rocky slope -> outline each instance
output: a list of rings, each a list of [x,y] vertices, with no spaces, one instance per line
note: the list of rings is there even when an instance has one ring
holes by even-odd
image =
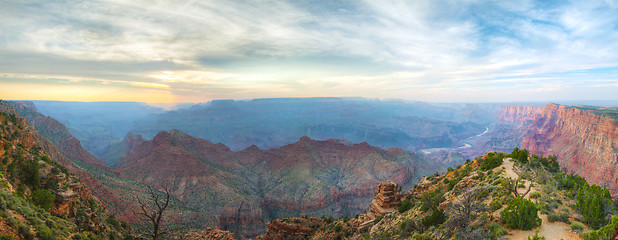
[[[40,239],[56,239],[85,238],[87,234],[94,238],[119,239],[127,233],[116,219],[105,210],[105,206],[100,203],[77,176],[84,172],[72,167],[71,160],[65,158],[55,146],[49,140],[42,136],[22,117],[18,113],[12,105],[0,100],[0,160],[0,180],[2,184],[0,191],[0,230],[2,239],[32,239],[36,236]]]
[[[613,118],[596,114],[594,109],[589,110],[574,106],[567,106],[552,104],[548,104],[543,110],[540,116],[528,125],[526,134],[521,146],[528,149],[533,153],[539,155],[556,155],[561,163],[570,171],[585,177],[591,182],[605,186],[612,189],[614,193],[618,190],[618,125]]]
[[[221,229],[233,231],[242,237],[254,237],[262,233],[268,220],[287,216],[308,215],[314,216],[329,215],[353,215],[362,211],[371,200],[373,186],[385,179],[394,179],[404,186],[411,186],[423,175],[441,168],[419,155],[399,149],[384,150],[364,143],[351,145],[346,145],[335,140],[317,141],[303,136],[298,142],[274,149],[262,150],[254,146],[235,152],[222,144],[214,144],[206,140],[195,138],[178,130],[160,132],[151,140],[133,146],[118,165],[125,177],[154,186],[167,186],[186,209],[184,222],[191,225],[204,227],[216,223]]]
[[[128,102],[76,102],[54,101],[31,101],[40,113],[53,118],[64,124],[73,136],[80,140],[82,146],[95,156],[105,161],[107,160],[103,154],[107,145],[112,141],[122,138],[126,133],[130,131],[135,121],[153,114],[164,112],[164,110],[144,103]]]
[[[134,222],[137,221],[131,211],[139,209],[134,203],[130,196],[135,196],[137,191],[143,193],[147,190],[142,186],[137,186],[118,177],[119,171],[116,169],[107,167],[98,159],[81,147],[80,141],[73,137],[66,126],[52,118],[38,113],[35,106],[29,102],[3,102],[4,106],[0,110],[11,112],[11,111],[24,117],[28,125],[32,126],[37,132],[38,140],[44,148],[50,152],[50,156],[57,159],[74,174],[82,180],[93,194],[97,197],[114,213],[122,220]]]

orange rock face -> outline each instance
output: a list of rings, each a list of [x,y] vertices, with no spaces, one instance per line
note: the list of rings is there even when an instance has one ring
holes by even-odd
[[[540,116],[527,127],[527,132],[523,140],[521,147],[529,150],[532,154],[543,155],[556,155],[561,165],[566,166],[567,170],[585,177],[589,182],[610,188],[615,193],[618,189],[618,126],[615,120],[609,117],[595,115],[592,111],[552,104],[548,104],[543,110]]]

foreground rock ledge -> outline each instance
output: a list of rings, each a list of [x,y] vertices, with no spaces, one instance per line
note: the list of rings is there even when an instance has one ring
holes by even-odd
[[[183,236],[183,240],[209,240],[213,239],[232,240],[236,240],[237,238],[235,234],[230,232],[217,229],[208,228],[200,233],[195,232],[189,233],[184,237]]]

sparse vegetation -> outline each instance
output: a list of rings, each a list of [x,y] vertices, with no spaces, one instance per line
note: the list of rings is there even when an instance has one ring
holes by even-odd
[[[412,208],[412,204],[409,199],[404,199],[400,204],[398,208],[398,211],[401,213],[405,212]]]
[[[584,227],[584,226],[578,223],[572,223],[570,226],[570,228],[572,231],[579,232],[583,231]]]

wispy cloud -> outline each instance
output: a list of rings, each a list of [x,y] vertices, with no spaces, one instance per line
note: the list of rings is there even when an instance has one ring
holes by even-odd
[[[149,88],[173,95],[172,101],[203,101],[216,98],[242,98],[308,96],[347,96],[392,97],[438,101],[494,101],[490,97],[508,100],[548,100],[567,97],[558,89],[573,93],[580,99],[611,98],[616,96],[595,94],[617,89],[618,73],[596,70],[618,67],[618,4],[614,1],[486,1],[480,0],[458,1],[371,1],[324,1],[314,2],[274,0],[265,2],[227,1],[133,1],[107,0],[70,3],[62,1],[27,1],[9,0],[0,2],[0,76],[0,84],[11,82],[11,87],[20,88],[17,80],[34,84],[61,79],[67,84],[76,84],[76,79],[90,79],[90,90],[97,92],[96,86],[114,84],[128,88]],[[492,92],[511,93],[508,98]]]

